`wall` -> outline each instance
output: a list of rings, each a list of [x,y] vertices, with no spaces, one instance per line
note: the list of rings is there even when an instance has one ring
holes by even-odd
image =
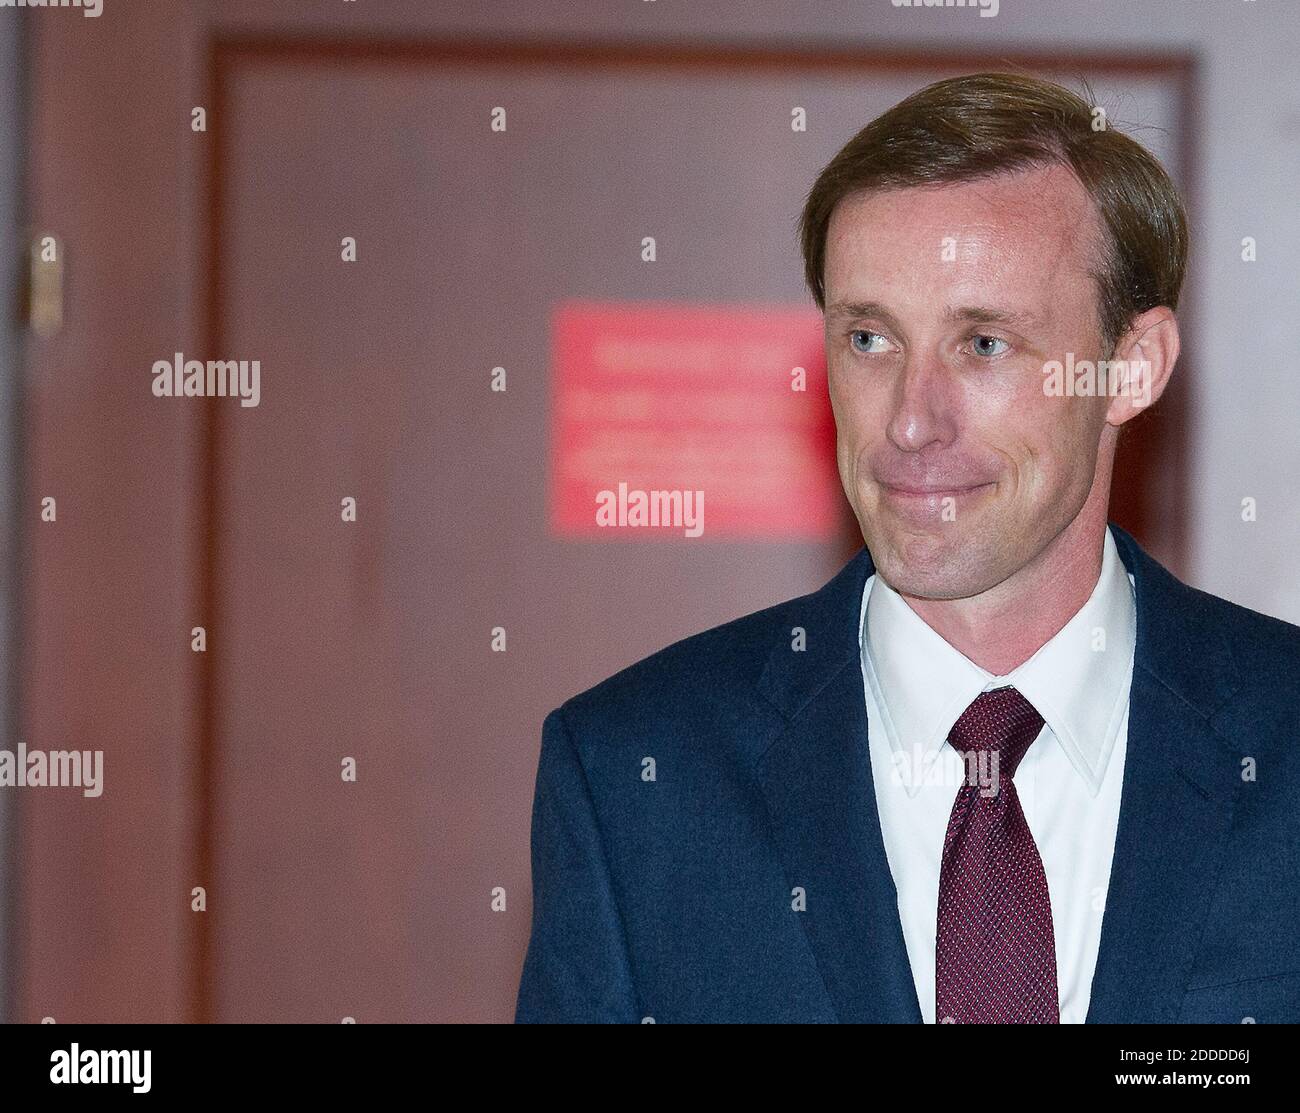
[[[19,647],[16,631],[16,592],[19,545],[15,499],[18,471],[17,428],[18,399],[21,387],[18,328],[15,311],[26,236],[22,230],[20,189],[22,116],[21,28],[15,19],[0,19],[0,306],[5,308],[0,314],[0,749],[15,750],[17,742],[12,687]],[[10,851],[16,793],[0,791],[0,1023],[9,1019],[11,994],[10,943],[12,902],[10,896],[14,862]]]

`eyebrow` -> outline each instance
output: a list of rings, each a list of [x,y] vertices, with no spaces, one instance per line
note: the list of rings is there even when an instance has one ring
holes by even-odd
[[[1013,311],[984,306],[965,306],[946,310],[945,317],[950,320],[980,323],[1001,323],[1011,325],[1039,325],[1039,317],[1027,311]],[[894,315],[879,302],[836,302],[828,307],[825,315],[828,320],[850,320],[862,318],[877,318],[896,328],[898,323]]]

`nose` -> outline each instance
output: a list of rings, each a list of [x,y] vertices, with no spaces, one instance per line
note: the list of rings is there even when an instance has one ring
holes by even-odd
[[[890,413],[886,431],[891,442],[899,451],[914,452],[951,443],[957,432],[950,380],[937,352],[912,352],[908,357],[893,385]]]

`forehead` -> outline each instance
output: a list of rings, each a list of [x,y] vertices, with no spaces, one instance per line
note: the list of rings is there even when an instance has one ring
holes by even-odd
[[[935,299],[942,290],[944,302],[981,304],[1000,299],[1049,311],[1067,309],[1096,297],[1091,274],[1099,259],[1101,220],[1085,188],[1067,168],[1053,163],[977,181],[859,193],[846,198],[835,208],[828,231],[825,262],[826,302]]]

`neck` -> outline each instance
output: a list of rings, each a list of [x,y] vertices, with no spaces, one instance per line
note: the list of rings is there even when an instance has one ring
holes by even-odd
[[[1094,499],[1096,488],[1079,514],[1036,558],[999,584],[978,595],[962,599],[940,600],[904,595],[909,607],[946,641],[972,661],[995,676],[1004,676],[1028,659],[1068,623],[1090,597],[1099,579],[1105,538],[1107,498]]]

